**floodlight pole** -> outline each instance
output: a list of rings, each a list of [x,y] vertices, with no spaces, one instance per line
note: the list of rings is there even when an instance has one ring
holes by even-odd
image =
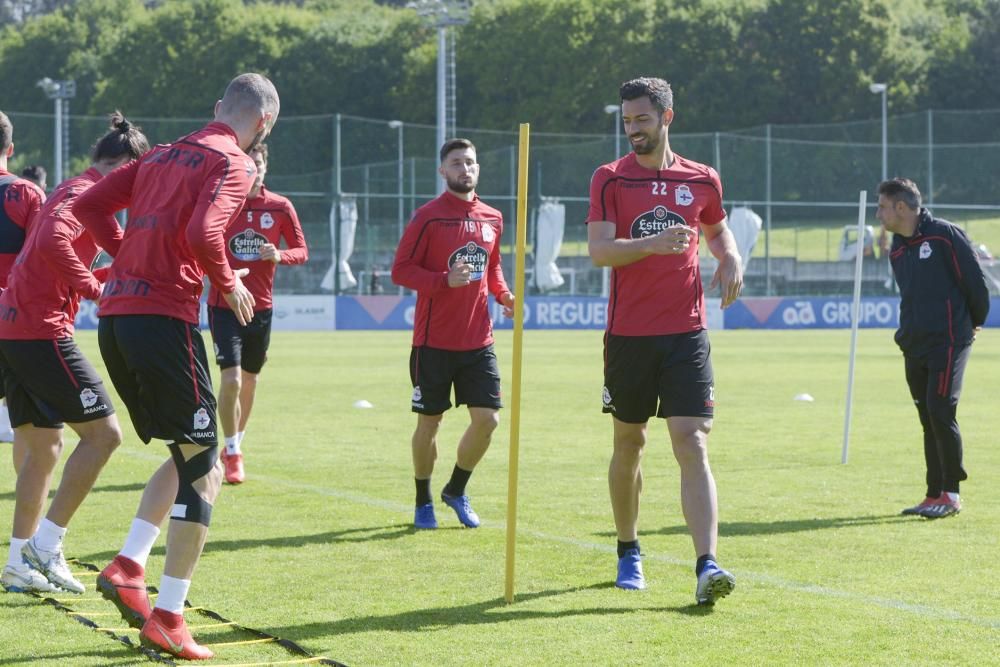
[[[438,24],[437,31],[438,47],[436,81],[437,92],[436,109],[437,118],[436,127],[436,150],[440,149],[446,140],[447,117],[446,98],[447,83],[446,76],[447,29],[445,24]],[[442,194],[444,187],[443,180],[437,179],[438,194]]]
[[[68,109],[69,105],[68,100],[75,97],[76,91],[75,80],[52,80],[49,76],[37,81],[36,85],[41,88],[48,98],[54,101],[55,120],[54,137],[54,180],[53,187],[58,185],[63,181],[64,152],[68,152]],[[64,145],[64,135],[66,140]]]
[[[869,88],[873,94],[881,94],[881,137],[882,165],[881,180],[884,181],[888,179],[888,153],[887,149],[888,145],[887,126],[887,83],[872,83]]]
[[[871,93],[881,95],[881,182],[888,180],[888,149],[887,110],[887,83],[873,83],[868,87]],[[889,282],[894,293],[898,290],[892,275],[891,261],[887,265],[889,276]],[[863,237],[859,236],[857,241],[859,255],[862,250]],[[846,444],[845,446],[845,458],[846,456]]]
[[[398,186],[397,190],[398,194],[398,237],[402,237],[404,226],[404,145],[403,137],[404,124],[401,120],[392,120],[388,122],[388,126],[397,130],[397,172]]]
[[[451,26],[462,25],[469,23],[470,0],[411,0],[405,6],[415,10],[419,16],[437,29],[438,50],[436,71],[437,77],[437,93],[436,106],[437,112],[436,135],[437,142],[436,151],[445,143],[448,128],[455,126],[454,109],[449,123],[447,102],[449,89],[447,73],[447,65],[449,58],[454,62],[454,51],[449,48],[448,31]],[[444,191],[444,183],[442,179],[436,179],[438,195]],[[452,70],[451,92],[454,96],[454,63]],[[439,161],[435,151],[434,165]]]

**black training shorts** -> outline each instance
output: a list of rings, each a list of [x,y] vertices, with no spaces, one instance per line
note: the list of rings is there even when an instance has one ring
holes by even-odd
[[[430,415],[441,414],[451,407],[450,397],[452,384],[455,390],[455,405],[498,409],[502,407],[500,377],[493,345],[469,351],[450,351],[422,346],[412,348],[410,359],[410,375],[413,388],[411,407],[413,412]]]
[[[229,307],[208,307],[209,322],[215,349],[216,360],[221,369],[239,366],[247,373],[259,374],[267,358],[267,351],[269,346],[272,320],[272,310],[268,309],[255,312],[252,321],[245,326],[240,324],[234,312]]]
[[[714,417],[714,384],[710,353],[711,349],[707,330],[686,333],[656,336],[631,336],[605,335],[605,383],[602,396],[603,412],[612,414],[621,421],[628,423],[644,423],[653,416],[664,418],[676,416]]]
[[[203,339],[197,326],[178,319],[160,315],[118,315],[100,318],[98,330],[100,349],[113,384],[127,407],[136,432],[146,444],[153,438],[180,443],[184,442],[207,446],[217,445],[216,406]]]
[[[0,340],[0,360],[11,424],[15,427],[30,424],[40,428],[62,428],[65,423],[83,423],[107,417],[115,413],[112,402],[99,375],[71,338],[42,340]]]

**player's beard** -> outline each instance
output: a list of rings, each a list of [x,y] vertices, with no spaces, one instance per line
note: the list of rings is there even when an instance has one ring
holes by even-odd
[[[477,187],[477,180],[475,176],[471,176],[469,181],[465,182],[461,180],[448,178],[446,180],[447,186],[451,191],[464,194],[472,192]]]
[[[646,141],[642,144],[638,145],[633,144],[633,150],[638,155],[642,155],[654,153],[659,147],[661,142],[661,137],[663,125],[661,122],[653,133],[639,133]]]
[[[266,132],[266,128],[259,131],[254,137],[249,147],[244,152],[249,155],[259,146],[262,141],[264,137]]]

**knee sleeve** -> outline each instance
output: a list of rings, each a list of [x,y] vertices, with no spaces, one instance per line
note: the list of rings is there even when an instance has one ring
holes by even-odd
[[[204,500],[194,487],[194,482],[207,475],[212,471],[217,461],[218,451],[217,445],[206,447],[199,453],[185,461],[179,445],[171,442],[168,447],[178,472],[178,491],[170,517],[178,520],[199,523],[207,527],[211,521],[212,505]]]

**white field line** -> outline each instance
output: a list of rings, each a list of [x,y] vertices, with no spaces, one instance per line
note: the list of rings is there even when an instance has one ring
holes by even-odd
[[[979,617],[953,610],[911,603],[901,600],[865,595],[814,584],[800,583],[771,575],[739,570],[737,580],[746,580],[784,590],[830,598],[842,599],[857,603],[899,611],[937,620],[944,619],[994,629],[1000,629],[1000,619]],[[255,473],[252,480],[273,485],[340,499],[358,504],[411,515],[413,510],[411,505],[372,497],[357,493],[313,485]],[[585,550],[612,553],[616,552],[616,546],[539,532],[522,526],[519,531],[536,539],[564,544]],[[642,558],[686,568],[691,568],[690,559],[682,559],[667,555],[647,555]],[[484,520],[481,527],[504,530],[507,522]],[[145,452],[133,452],[140,457],[161,461],[165,459]]]

